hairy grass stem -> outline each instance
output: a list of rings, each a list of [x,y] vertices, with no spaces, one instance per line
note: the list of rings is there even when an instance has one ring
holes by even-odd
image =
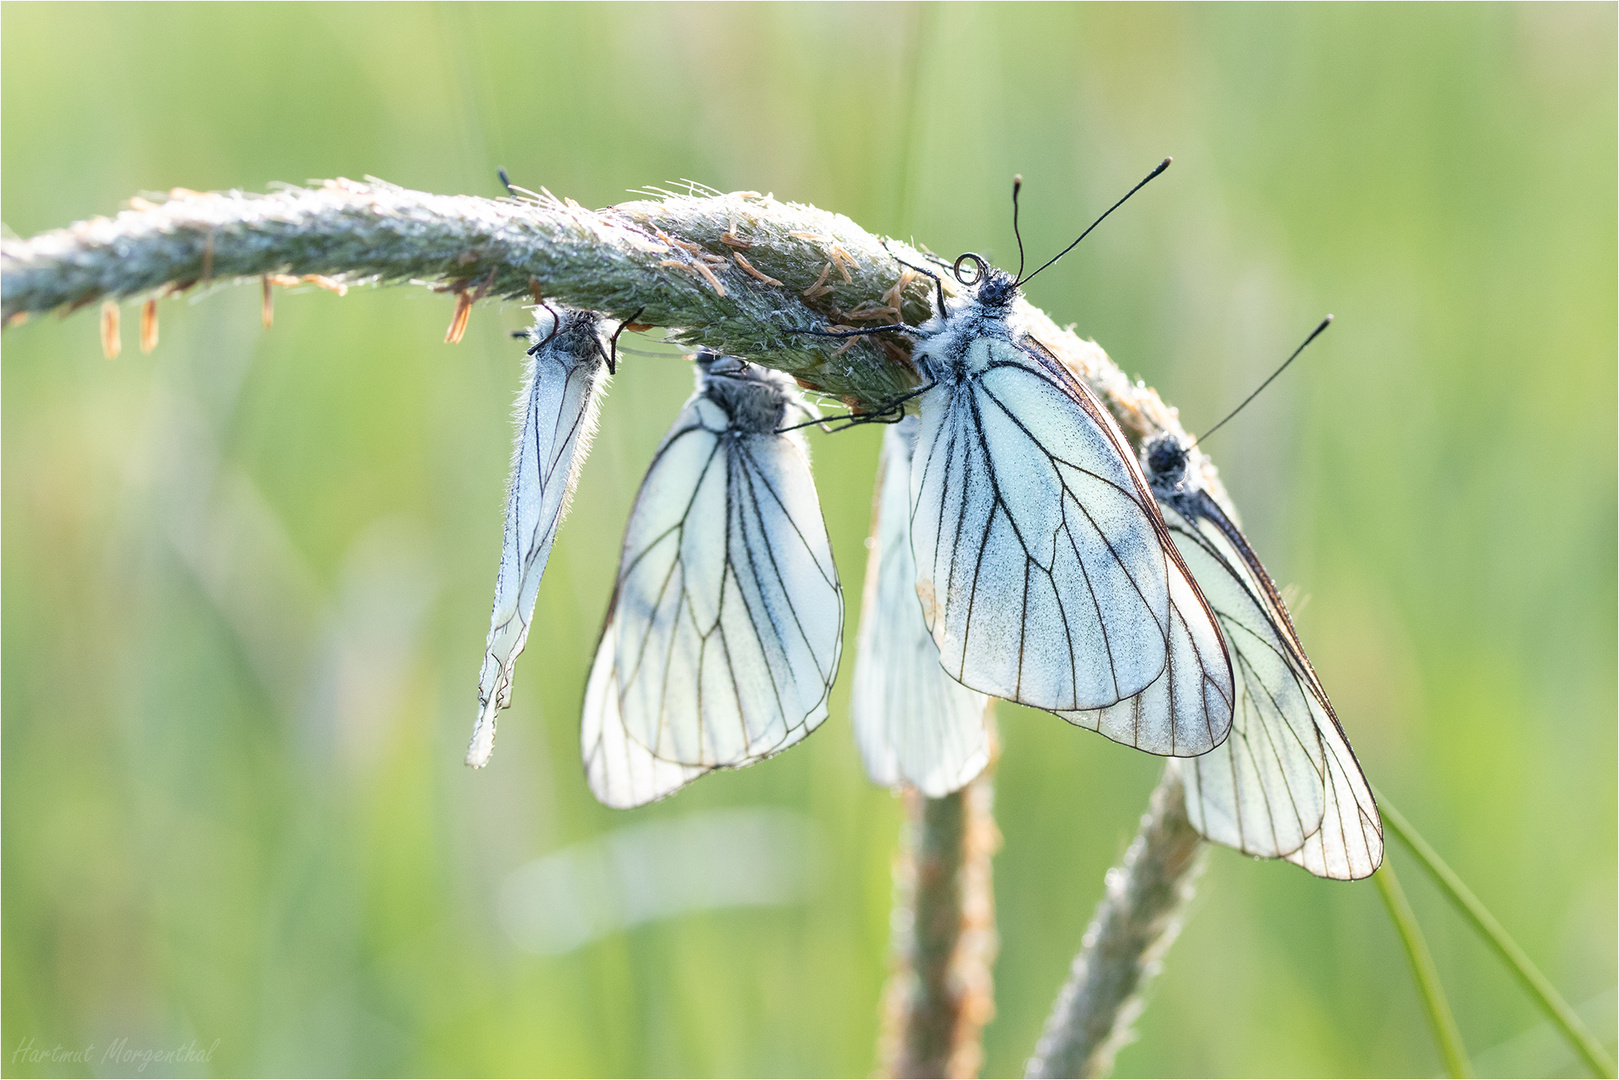
[[[992,816],[993,778],[988,770],[960,791],[936,799],[907,791],[907,822],[895,863],[895,897],[890,978],[884,992],[883,1027],[879,1045],[879,1074],[892,1077],[976,1077],[982,1064],[982,1029],[994,1015],[992,969],[998,947],[995,927],[991,859],[1001,840]]]
[[[1131,1039],[1131,1026],[1144,1006],[1144,993],[1158,971],[1162,956],[1177,936],[1204,862],[1204,845],[1185,813],[1185,791],[1178,767],[1171,761],[1154,791],[1139,830],[1121,865],[1107,872],[1105,894],[1097,908],[1026,1070],[1027,1077],[1097,1077],[1110,1071],[1117,1052]]]

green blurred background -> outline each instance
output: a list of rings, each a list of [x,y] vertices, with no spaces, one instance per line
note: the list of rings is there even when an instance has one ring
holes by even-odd
[[[1032,288],[1032,299],[1162,391],[1195,432],[1240,400],[1328,310],[1339,319],[1311,355],[1208,446],[1275,577],[1307,593],[1300,630],[1370,777],[1434,841],[1612,1047],[1616,972],[1616,11],[1615,6],[1042,6],[10,5],[0,8],[4,223],[19,236],[117,209],[133,193],[373,174],[417,189],[497,195],[495,169],[594,206],[685,178],[813,203],[934,248],[1012,258],[1007,181],[1021,171],[1030,255],[1050,254],[1166,153],[1176,166]],[[148,1072],[863,1075],[872,1070],[900,802],[865,782],[847,726],[847,664],[825,728],[794,753],[627,814],[596,806],[577,765],[577,707],[635,483],[691,382],[677,358],[627,357],[550,569],[493,766],[477,774],[462,766],[498,556],[522,309],[481,306],[462,345],[443,345],[451,301],[419,290],[282,293],[268,334],[252,287],[162,304],[161,347],[142,357],[128,306],[121,359],[102,358],[94,311],[8,329],[3,340],[3,966],[0,1071],[118,1073],[105,1048],[215,1047],[212,1060]],[[1371,884],[1340,885],[1219,848],[1119,1074],[1420,1075],[1440,1069],[1398,943]],[[1002,946],[985,1072],[1018,1074],[1101,889],[1154,785],[1159,763],[1036,713],[1004,707],[996,888]],[[583,858],[641,826],[766,806],[792,813],[816,848],[811,879],[778,903],[687,912],[541,955],[519,948],[500,911],[521,866],[562,850]],[[1578,1073],[1509,976],[1391,844],[1481,1073]],[[878,433],[815,437],[819,489],[848,592],[851,657]],[[29,1062],[18,1048],[97,1047],[89,1064]]]

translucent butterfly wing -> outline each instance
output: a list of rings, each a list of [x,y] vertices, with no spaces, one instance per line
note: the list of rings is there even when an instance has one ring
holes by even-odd
[[[1336,724],[1320,733],[1327,755],[1325,811],[1321,828],[1298,850],[1284,857],[1317,876],[1345,880],[1356,880],[1370,876],[1382,863],[1384,846],[1381,819],[1367,781],[1341,729]]]
[[[1266,599],[1266,592],[1222,533],[1207,519],[1194,514],[1193,521],[1169,504],[1164,513],[1177,543],[1215,611],[1231,652],[1236,683],[1236,702],[1231,734],[1222,746],[1184,767],[1189,819],[1204,837],[1256,856],[1280,857],[1298,850],[1321,826],[1325,803],[1325,754],[1319,731],[1332,722],[1308,675],[1295,664],[1295,653]]]
[[[1233,668],[1226,663],[1227,649],[1203,594],[1193,586],[1193,578],[1179,559],[1168,561],[1170,625],[1166,666],[1162,674],[1143,691],[1100,710],[1058,711],[1058,715],[1072,724],[1095,731],[1116,742],[1161,755],[1192,758],[1226,742],[1233,729]]]
[[[585,708],[585,729],[609,731],[615,723],[628,739],[662,762],[704,770],[742,766],[799,741],[824,719],[841,647],[842,598],[801,435],[775,433],[785,402],[802,403],[790,379],[749,368],[744,375],[708,373],[666,437],[643,484],[627,531],[613,609],[599,650],[610,653],[611,678],[593,679]]]
[[[885,787],[907,782],[929,797],[941,797],[959,789],[978,775],[988,763],[990,750],[986,716],[992,701],[949,677],[940,666],[939,651],[927,629],[915,589],[915,565],[909,537],[909,477],[918,421],[913,415],[885,431],[879,476],[876,515],[868,561],[851,701],[854,733],[869,777]]]
[[[650,472],[627,539],[619,596],[618,675],[624,720],[632,735],[666,760],[716,767],[762,757],[801,737],[825,716],[827,691],[836,667],[841,625],[841,598],[801,441],[790,436],[736,433],[714,402],[699,397]]]
[[[1183,767],[1189,820],[1206,838],[1254,855],[1286,858],[1318,876],[1348,880],[1370,876],[1382,862],[1383,843],[1381,822],[1370,788],[1297,637],[1277,589],[1241,533],[1206,493],[1193,490],[1163,503],[1172,534],[1214,609],[1231,651],[1238,695],[1231,735],[1223,745]]]
[[[537,316],[536,339],[517,406],[518,428],[509,483],[502,552],[489,633],[479,683],[480,711],[466,761],[477,768],[487,763],[492,751],[498,711],[509,706],[515,660],[525,646],[538,589],[560,522],[566,513],[595,428],[601,388],[606,379],[605,358],[593,313],[565,310],[558,315],[542,310]]]
[[[1183,657],[1177,694],[1165,693],[1154,722],[1109,729],[1110,736],[1155,753],[1195,754],[1218,745],[1229,725],[1230,668],[1211,615],[1183,568],[1122,433],[1085,387],[1031,338],[1013,341],[988,335],[973,339],[953,365],[933,360],[933,371],[958,371],[921,396],[921,432],[912,469],[912,544],[918,566],[917,592],[947,672],[977,690],[1065,714],[1131,701],[1158,682],[1175,651]],[[1178,693],[1184,682],[1199,688],[1189,696]]]
[[[630,736],[619,712],[613,649],[599,647],[587,686],[581,734],[583,757],[589,786],[599,801],[612,808],[631,808],[666,797],[706,771],[703,767],[683,765],[658,759],[645,746]],[[617,624],[610,621],[602,637],[604,642],[617,636]]]

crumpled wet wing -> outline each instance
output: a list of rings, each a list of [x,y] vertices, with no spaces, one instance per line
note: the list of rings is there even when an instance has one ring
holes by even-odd
[[[537,314],[536,334],[544,342],[531,352],[516,410],[518,420],[507,499],[501,560],[478,692],[480,709],[466,763],[480,768],[491,757],[498,710],[509,707],[515,660],[524,648],[539,587],[560,523],[567,511],[595,429],[602,389],[608,377],[594,313],[566,310],[554,315],[544,310]]]

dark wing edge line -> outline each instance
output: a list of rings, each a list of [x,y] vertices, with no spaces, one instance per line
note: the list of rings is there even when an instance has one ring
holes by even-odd
[[[1243,534],[1205,490],[1195,492],[1197,514],[1208,519],[1231,544],[1243,559],[1250,571],[1265,591],[1265,598],[1281,621],[1279,626],[1311,684],[1312,691],[1330,719],[1357,774],[1361,776],[1373,813],[1377,835],[1381,841],[1383,835],[1381,821],[1369,783],[1364,783],[1364,772],[1342,726],[1301,643],[1279,590]]]
[[[1205,618],[1218,629],[1212,609],[1176,547],[1153,494],[1129,445],[1117,423],[1083,382],[1073,376],[1054,354],[1031,335],[1025,333],[1015,343],[1055,377],[1052,382],[1071,396],[1098,426],[1125,464],[1144,512],[1155,532],[1166,557],[1176,562],[1200,604]],[[1219,634],[1223,658],[1231,682],[1230,659],[1222,634]]]

